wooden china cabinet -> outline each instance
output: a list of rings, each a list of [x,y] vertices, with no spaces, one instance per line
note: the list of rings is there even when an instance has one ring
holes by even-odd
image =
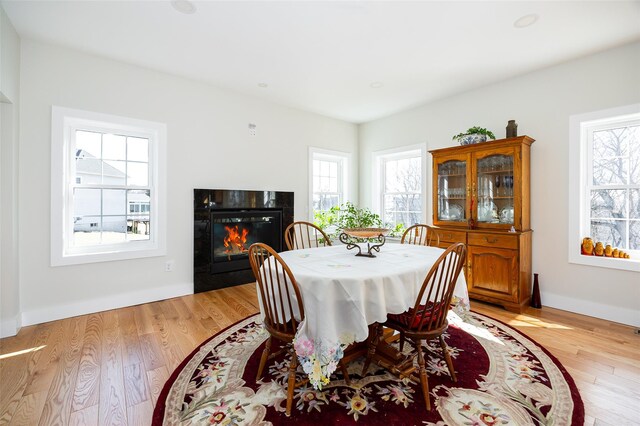
[[[531,294],[531,256],[532,232],[530,228],[530,147],[534,140],[527,135],[494,141],[430,151],[433,157],[433,223],[439,236],[440,246],[444,248],[455,242],[465,242],[468,248],[465,274],[470,298],[498,304],[511,311],[520,312],[528,305]]]

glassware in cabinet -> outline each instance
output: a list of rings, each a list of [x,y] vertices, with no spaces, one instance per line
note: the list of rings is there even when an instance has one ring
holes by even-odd
[[[476,218],[479,223],[484,223],[514,225],[514,155],[492,154],[478,159],[476,163],[476,194],[477,198],[476,209]]]
[[[437,217],[439,221],[465,222],[467,219],[466,209],[467,197],[467,162],[455,159],[442,162],[437,164]]]

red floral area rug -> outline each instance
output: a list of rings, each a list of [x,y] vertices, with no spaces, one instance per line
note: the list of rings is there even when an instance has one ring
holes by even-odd
[[[462,318],[453,313],[449,316],[450,326],[445,336],[458,378],[457,382],[452,381],[436,340],[429,346],[428,369],[432,409],[426,410],[420,388],[412,382],[399,379],[373,364],[364,378],[360,376],[364,359],[357,360],[348,366],[351,383],[348,387],[338,371],[323,390],[315,390],[308,385],[296,389],[291,417],[285,416],[288,363],[285,359],[272,359],[260,382],[255,380],[261,353],[268,335],[259,323],[258,315],[243,320],[214,336],[199,347],[179,366],[166,383],[154,411],[153,425],[299,425],[335,424],[398,425],[487,425],[582,425],[584,421],[584,407],[574,382],[560,363],[543,348],[516,330],[492,318],[471,312]],[[404,352],[410,352],[411,346],[405,344]],[[300,379],[305,374],[299,369]]]

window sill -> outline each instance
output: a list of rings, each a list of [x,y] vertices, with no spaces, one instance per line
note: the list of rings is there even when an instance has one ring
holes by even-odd
[[[155,246],[148,246],[148,248],[140,248],[130,249],[122,248],[111,250],[106,249],[99,252],[95,251],[91,252],[66,254],[61,256],[52,256],[51,263],[52,267],[104,262],[113,261],[139,259],[137,258],[158,257],[166,255],[166,249]]]
[[[575,264],[580,264],[584,265],[629,271],[640,272],[640,259],[632,254],[632,259],[623,259],[606,257],[596,256],[590,256],[573,253],[569,257],[569,262]]]

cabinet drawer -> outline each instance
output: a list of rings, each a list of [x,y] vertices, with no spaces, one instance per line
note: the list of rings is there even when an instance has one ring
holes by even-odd
[[[442,229],[437,229],[436,232],[439,238],[441,245],[443,242],[452,243],[461,242],[466,243],[466,232],[462,231],[458,231]]]
[[[487,233],[469,233],[468,238],[468,244],[471,245],[486,247],[495,247],[511,249],[518,249],[518,236],[516,235],[493,234]]]

